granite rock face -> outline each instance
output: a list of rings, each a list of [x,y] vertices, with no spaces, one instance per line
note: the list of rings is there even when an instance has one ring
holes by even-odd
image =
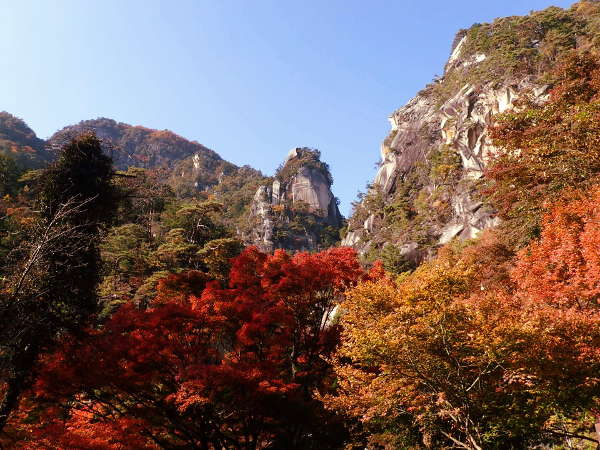
[[[526,94],[541,102],[547,95],[547,86],[534,84],[532,77],[514,81],[473,85],[467,82],[440,102],[439,96],[434,95],[433,89],[425,89],[389,117],[392,130],[381,146],[381,160],[378,171],[366,196],[378,194],[386,207],[396,200],[400,183],[405,183],[415,172],[431,165],[432,155],[442,149],[458,157],[457,175],[450,186],[445,186],[442,201],[447,203],[447,214],[440,220],[421,224],[435,246],[444,244],[455,238],[465,239],[475,237],[481,230],[499,223],[493,212],[475,194],[477,185],[491,156],[495,150],[489,137],[489,131],[494,115],[514,108],[516,100]],[[370,208],[364,201],[355,210],[342,245],[353,246],[364,254],[375,246],[395,245],[400,249],[419,246],[412,236],[390,234],[386,222],[384,208]],[[458,36],[445,71],[477,64],[485,60],[485,55],[461,59],[460,52],[466,38]],[[414,189],[427,193],[436,192],[440,190],[435,180],[426,175]]]
[[[273,191],[271,187],[267,186],[260,186],[256,192],[251,205],[250,216],[251,221],[257,225],[251,231],[249,237],[250,243],[256,246],[263,251],[272,251],[275,247],[273,239],[274,219],[271,209]]]
[[[324,231],[336,233],[343,224],[343,218],[339,211],[336,198],[331,191],[332,180],[327,165],[320,161],[320,152],[306,148],[296,148],[290,151],[286,160],[271,183],[260,186],[256,192],[251,206],[249,218],[250,229],[245,238],[248,243],[258,246],[261,250],[269,252],[277,248],[302,251],[310,251],[325,247],[332,243],[323,236]]]
[[[308,167],[301,167],[297,174],[291,180],[285,191],[279,193],[277,201],[281,201],[289,197],[292,203],[305,202],[309,207],[311,212],[326,218],[330,218],[330,213],[333,213],[332,220],[335,221],[334,216],[339,214],[336,209],[335,200],[328,183],[322,172],[316,169]]]

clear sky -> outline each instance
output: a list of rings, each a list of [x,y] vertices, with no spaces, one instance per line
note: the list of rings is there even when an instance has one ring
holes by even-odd
[[[401,106],[436,75],[441,73],[456,31],[477,22],[487,22],[498,16],[519,15],[552,5],[567,7],[573,0],[393,0],[195,0],[0,0],[0,108],[24,119],[43,139],[65,125],[102,116],[137,125],[170,130],[210,147],[232,163],[252,165],[270,176],[291,148],[298,146],[317,147],[331,167],[334,178],[333,191],[342,201],[342,213],[349,214],[350,203],[373,177],[381,143],[389,129],[387,116]]]

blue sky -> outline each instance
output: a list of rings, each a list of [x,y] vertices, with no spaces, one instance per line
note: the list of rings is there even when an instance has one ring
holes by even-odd
[[[448,1],[262,0],[164,1],[149,0],[0,0],[0,108],[24,119],[43,139],[67,124],[103,116],[128,123],[161,129],[170,129],[187,138],[197,140],[236,164],[249,164],[271,175],[292,146],[318,147],[333,170],[334,192],[342,201],[342,213],[349,214],[350,203],[373,177],[381,143],[389,129],[387,116],[401,106],[436,75],[441,73],[456,30],[500,16],[523,14],[552,5],[566,7],[574,2],[559,0]]]

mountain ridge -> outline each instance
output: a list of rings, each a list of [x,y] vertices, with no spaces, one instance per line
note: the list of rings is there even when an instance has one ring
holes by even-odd
[[[19,160],[26,161],[23,169],[38,169],[52,161],[61,148],[76,136],[86,132],[93,132],[101,140],[103,151],[113,159],[114,168],[118,171],[126,171],[133,168],[155,171],[157,175],[156,182],[163,182],[171,188],[177,198],[188,198],[213,199],[223,204],[222,219],[229,228],[236,231],[248,243],[261,245],[262,240],[249,231],[248,221],[254,223],[257,209],[257,193],[270,183],[281,188],[281,203],[290,206],[305,202],[309,208],[305,211],[284,209],[292,216],[279,214],[272,225],[284,229],[290,222],[302,216],[308,221],[301,230],[286,231],[290,239],[279,239],[277,246],[286,249],[317,248],[323,229],[333,236],[326,241],[331,245],[338,240],[337,233],[343,219],[339,212],[336,199],[330,190],[332,179],[328,165],[320,160],[320,152],[300,147],[296,148],[293,156],[291,152],[272,178],[249,166],[238,166],[225,160],[216,152],[195,141],[190,141],[169,130],[159,130],[129,124],[102,117],[97,119],[83,120],[76,124],[66,126],[56,132],[46,141],[38,138],[25,122],[5,112],[5,122],[0,116],[0,139],[5,135],[19,137],[19,142],[8,141],[7,147],[14,148]],[[289,199],[285,199],[285,187],[289,184]],[[2,123],[13,126],[3,132]]]

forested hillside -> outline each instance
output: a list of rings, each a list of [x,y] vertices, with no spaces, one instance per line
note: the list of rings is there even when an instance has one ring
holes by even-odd
[[[553,7],[521,17],[502,18],[458,32],[444,74],[391,116],[392,132],[383,142],[378,176],[355,205],[342,246],[337,241],[344,222],[331,189],[332,176],[318,149],[294,148],[272,178],[225,161],[211,150],[172,134],[99,119],[62,130],[49,141],[55,156],[43,166],[28,166],[8,152],[0,160],[0,259],[0,447],[32,449],[451,449],[595,449],[599,447],[600,362],[600,1],[582,0],[565,10]],[[33,132],[20,121],[6,114],[3,135],[24,155],[43,150]]]
[[[68,126],[53,134],[48,141],[50,147],[59,148],[73,137],[86,131],[94,131],[103,142],[106,151],[111,157],[116,168],[122,170],[131,166],[147,168],[172,167],[174,163],[185,158],[198,154],[197,160],[202,163],[203,169],[216,172],[225,161],[213,151],[196,142],[189,141],[168,130],[158,130],[117,122],[111,119],[103,118],[83,121],[75,125]]]
[[[33,169],[45,166],[52,158],[51,154],[46,151],[44,141],[38,138],[33,130],[30,129],[24,121],[4,111],[0,113],[0,165],[5,165],[14,163],[22,169]]]

